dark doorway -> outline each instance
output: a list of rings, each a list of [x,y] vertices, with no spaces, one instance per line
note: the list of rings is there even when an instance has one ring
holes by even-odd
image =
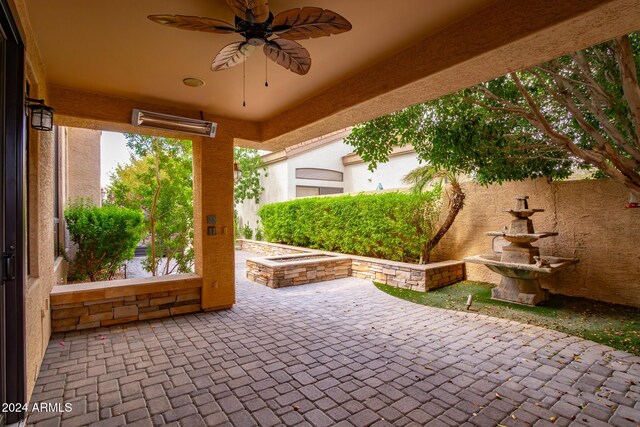
[[[0,181],[0,239],[2,254],[1,270],[2,276],[0,288],[0,405],[0,425],[14,423],[24,418],[24,405],[26,401],[25,375],[24,268],[25,255],[24,250],[24,155],[25,151],[24,130],[25,119],[24,110],[24,47],[6,0],[0,0],[0,164],[1,168]]]

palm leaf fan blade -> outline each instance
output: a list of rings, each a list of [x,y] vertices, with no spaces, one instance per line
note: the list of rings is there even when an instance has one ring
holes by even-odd
[[[307,74],[311,66],[311,59],[308,51],[298,43],[294,41],[280,38],[276,38],[267,42],[263,47],[264,52],[267,57],[283,67],[295,73],[302,75]]]
[[[227,69],[240,64],[245,61],[250,54],[254,51],[255,47],[243,41],[239,42],[235,42],[225,46],[218,52],[211,65],[211,71],[217,71]]]
[[[219,20],[203,17],[179,15],[151,15],[147,17],[152,21],[167,26],[185,30],[206,32],[226,34],[235,32],[236,30],[232,24]]]
[[[262,23],[268,20],[270,14],[268,0],[226,0],[227,4],[234,14],[244,21],[252,23]]]
[[[352,26],[350,22],[340,15],[330,10],[313,7],[305,7],[285,11],[275,16],[272,23],[272,29],[274,33],[279,35],[279,37],[291,40],[298,40],[321,37],[339,34],[351,30]]]

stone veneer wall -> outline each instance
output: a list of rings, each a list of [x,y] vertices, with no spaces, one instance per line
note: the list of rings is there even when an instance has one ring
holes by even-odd
[[[238,239],[238,244],[240,249],[261,254],[262,255],[273,256],[278,255],[299,254],[311,252],[315,252],[313,250],[295,247],[286,245],[276,244],[261,241],[257,241],[242,239]]]
[[[358,256],[347,255],[351,261],[350,276],[370,280],[400,288],[421,291],[426,291],[465,280],[465,263],[461,261],[446,261],[424,265],[419,265]],[[280,255],[306,253],[324,253],[341,256],[345,256],[345,254],[322,252],[304,248],[258,241],[238,239],[240,249],[267,255]],[[268,280],[264,277],[270,272],[263,270],[260,275],[255,273],[257,267],[251,266],[247,261],[247,277],[252,280],[265,285]],[[331,280],[329,277],[321,280]],[[251,277],[260,278],[256,280]]]
[[[348,277],[351,275],[351,259],[347,257],[340,257],[336,259],[327,258],[309,261],[302,264],[286,265],[291,263],[283,263],[280,265],[273,265],[278,263],[272,262],[268,263],[268,258],[259,260],[253,259],[246,260],[247,268],[247,278],[252,281],[273,288],[278,288],[331,280]]]
[[[84,284],[55,286],[51,294],[51,309],[52,331],[61,332],[101,327],[142,320],[147,320],[201,311],[201,278],[193,274],[180,275],[130,280],[121,280],[106,282],[97,282]]]

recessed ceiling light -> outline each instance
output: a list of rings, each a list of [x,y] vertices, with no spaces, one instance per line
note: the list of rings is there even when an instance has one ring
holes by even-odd
[[[195,77],[188,77],[183,79],[183,83],[187,86],[192,87],[200,87],[206,84],[202,79]]]

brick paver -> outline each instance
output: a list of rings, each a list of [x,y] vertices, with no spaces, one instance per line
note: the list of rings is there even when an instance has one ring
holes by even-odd
[[[255,254],[237,252],[237,303],[232,310],[187,315],[52,337],[30,403],[71,403],[72,412],[31,412],[28,425],[80,426],[84,425],[269,426],[466,425],[470,426],[521,425],[638,425],[640,421],[640,357],[547,329],[470,313],[461,313],[426,307],[393,298],[377,290],[370,282],[353,278],[273,290],[244,280],[244,259]]]

